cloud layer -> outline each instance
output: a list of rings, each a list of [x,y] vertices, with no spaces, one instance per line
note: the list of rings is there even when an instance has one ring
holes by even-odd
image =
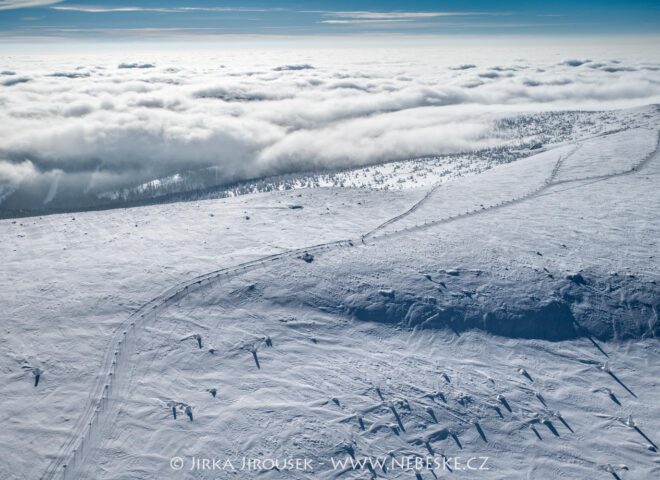
[[[389,52],[376,50],[367,52],[240,52],[180,58],[162,55],[63,58],[33,57],[20,62],[13,58],[0,59],[0,183],[3,193],[0,203],[10,201],[12,207],[40,205],[58,198],[96,196],[171,175],[212,167],[218,183],[227,183],[270,175],[323,168],[346,167],[398,159],[492,147],[511,141],[498,137],[493,124],[498,118],[520,111],[620,107],[660,102],[660,64],[645,61],[549,57],[543,61],[520,58],[495,62],[493,56],[440,58],[431,53]]]

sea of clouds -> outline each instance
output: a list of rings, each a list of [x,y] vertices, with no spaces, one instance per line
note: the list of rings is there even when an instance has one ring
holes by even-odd
[[[548,49],[545,55],[482,50],[407,49],[293,51],[243,50],[210,53],[73,55],[0,56],[0,208],[40,208],[60,199],[83,204],[90,198],[178,173],[213,167],[220,184],[291,172],[353,166],[433,154],[451,153],[499,145],[506,141],[494,132],[494,120],[521,111],[622,108],[660,102],[660,63],[650,55],[610,56],[604,51],[597,56],[571,56]]]

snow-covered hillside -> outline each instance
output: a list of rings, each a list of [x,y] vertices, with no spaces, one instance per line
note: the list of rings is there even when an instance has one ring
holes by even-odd
[[[0,474],[2,478],[409,478],[598,478],[647,479],[660,475],[658,448],[660,424],[659,272],[660,204],[660,109],[652,105],[621,114],[637,120],[613,130],[590,132],[530,151],[518,160],[404,189],[310,188],[126,209],[1,220],[3,333],[0,345],[0,413],[2,420]],[[310,460],[304,469],[241,468],[243,458]],[[222,459],[225,470],[191,470],[190,457]],[[368,458],[390,463],[353,469],[332,463]],[[413,459],[433,459],[430,469]],[[445,457],[452,472],[438,465]]]

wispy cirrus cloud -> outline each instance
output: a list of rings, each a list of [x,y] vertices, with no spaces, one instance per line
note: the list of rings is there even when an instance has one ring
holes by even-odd
[[[429,11],[394,11],[388,12],[366,11],[324,11],[320,12],[315,12],[327,17],[343,18],[347,19],[380,20],[407,19],[407,20],[457,16],[475,16],[492,15],[492,13],[486,12],[451,12]]]
[[[64,0],[0,0],[0,10],[5,10],[36,7],[41,7],[58,3],[60,3]]]
[[[350,19],[330,19],[326,20],[322,20],[318,23],[328,24],[349,25],[371,24],[374,23],[394,23],[411,22],[415,20],[411,19]]]
[[[245,13],[256,12],[282,11],[282,8],[258,8],[236,7],[152,7],[130,6],[107,6],[85,5],[58,5],[51,7],[53,10],[89,13],[111,13],[134,12],[161,13],[183,13],[206,12],[247,12]]]
[[[180,6],[150,7],[127,5],[123,6],[103,5],[91,5],[81,4],[79,5],[58,5],[51,7],[53,10],[92,13],[137,12],[168,13],[207,12],[257,12],[286,11],[286,8],[231,7],[186,7]],[[495,13],[487,12],[451,12],[429,11],[345,11],[303,10],[298,13],[305,13],[318,14],[324,17],[328,17],[348,19],[375,20],[399,20],[404,19],[409,20],[459,16],[476,16],[495,15]],[[31,2],[27,0],[15,0],[16,3],[41,3],[45,4],[58,3],[62,1],[35,0]],[[8,0],[9,4],[13,0]]]
[[[424,23],[421,21],[430,21],[453,17],[500,16],[509,14],[500,12],[499,13],[487,12],[455,12],[433,11],[391,11],[387,12],[381,11],[309,11],[308,13],[313,13],[320,14],[323,19],[318,23],[333,25],[362,25],[367,26],[371,24],[384,24],[411,23],[428,27],[429,23]]]

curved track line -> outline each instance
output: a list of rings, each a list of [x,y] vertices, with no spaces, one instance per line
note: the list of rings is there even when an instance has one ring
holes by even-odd
[[[414,204],[408,209],[400,214],[384,222],[373,229],[362,235],[363,240],[367,238],[372,237],[376,232],[385,228],[390,225],[395,223],[405,217],[413,213],[431,197],[443,183],[438,183],[431,188],[421,199]]]
[[[435,185],[417,202],[408,209],[400,214],[384,222],[361,236],[362,239],[373,238],[375,233],[400,220],[413,213],[430,198],[437,189],[442,186],[444,181]],[[573,152],[569,153],[564,160],[575,153],[586,141],[616,134],[628,130],[625,128],[620,128],[614,130],[585,137],[579,141],[580,146],[576,148]],[[554,181],[560,167],[558,163],[553,170],[550,181]],[[545,152],[567,145],[565,143],[555,145],[555,146]],[[577,181],[578,179],[573,180],[567,180],[555,182],[556,184],[568,182]]]
[[[617,177],[633,174],[639,171],[648,164],[653,157],[660,151],[660,133],[659,131],[655,149],[644,157],[642,160],[628,169],[619,172],[582,178],[557,181],[555,179],[564,161],[579,150],[579,147],[565,157],[559,158],[551,174],[541,186],[521,196],[483,208],[471,210],[463,213],[443,218],[437,220],[391,232],[378,236],[372,237],[373,240],[392,237],[393,236],[420,230],[479,214],[491,211],[519,203],[534,197],[538,197],[549,194],[554,192],[542,193],[546,190],[557,185],[585,181],[601,181]]]
[[[371,237],[375,240],[411,232],[468,217],[494,210],[521,202],[539,194],[544,190],[551,186],[564,161],[580,149],[578,145],[574,150],[564,157],[560,156],[556,162],[548,178],[537,188],[521,196],[506,200],[481,208],[470,210],[460,214],[452,215],[436,220],[390,232],[379,236]]]
[[[318,252],[332,248],[353,247],[360,240],[347,239],[323,243],[311,246],[288,250],[203,274],[175,285],[143,305],[126,319],[112,335],[109,350],[104,354],[101,370],[93,386],[87,403],[68,439],[60,448],[56,457],[50,464],[41,478],[51,479],[61,475],[62,479],[75,478],[76,470],[84,466],[86,451],[91,452],[89,443],[93,443],[97,424],[108,423],[111,419],[100,420],[104,413],[121,405],[121,397],[115,393],[123,387],[117,378],[122,376],[122,371],[119,367],[128,361],[125,347],[134,338],[129,332],[135,332],[137,323],[153,315],[191,292],[219,278],[242,273],[266,264],[309,252]],[[401,234],[423,229],[518,203],[535,196],[552,186],[570,182],[610,178],[635,173],[645,166],[660,150],[660,134],[655,150],[649,154],[640,162],[627,170],[606,175],[553,182],[565,159],[576,152],[579,147],[565,157],[559,157],[550,175],[540,187],[522,196],[484,208],[471,211],[373,237],[373,233],[410,215],[429,199],[441,184],[437,184],[409,209],[375,228],[360,237],[362,241],[370,234],[372,240],[384,240]]]

